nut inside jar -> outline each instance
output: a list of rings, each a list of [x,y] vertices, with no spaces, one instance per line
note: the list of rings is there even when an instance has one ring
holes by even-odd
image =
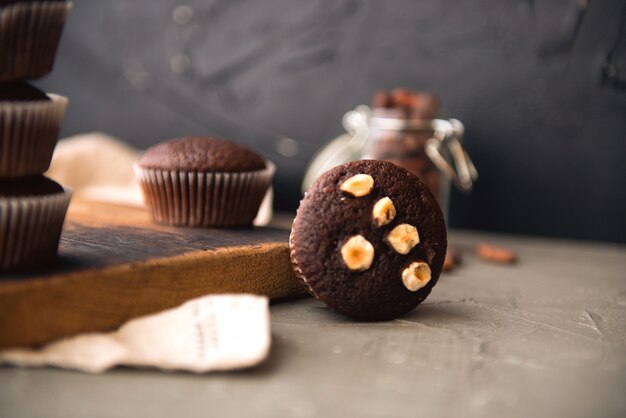
[[[429,124],[423,122],[436,118],[440,111],[440,101],[435,95],[428,93],[419,93],[404,89],[395,89],[390,92],[380,91],[374,95],[372,112],[369,122],[369,136],[364,157],[389,161],[417,175],[427,186],[437,199],[442,208],[446,213],[449,182],[432,162],[426,151],[426,142],[434,136],[435,132]]]

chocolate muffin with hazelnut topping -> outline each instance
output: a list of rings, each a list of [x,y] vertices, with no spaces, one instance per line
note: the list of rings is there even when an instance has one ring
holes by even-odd
[[[184,137],[171,140],[151,147],[141,156],[135,166],[135,171],[143,192],[145,202],[151,212],[154,221],[158,223],[183,226],[206,227],[244,226],[252,224],[271,181],[274,171],[274,165],[255,152],[244,146],[224,139],[209,137]]]
[[[313,184],[301,202],[294,221],[290,238],[290,254],[295,273],[314,296],[339,313],[361,320],[390,320],[411,311],[429,295],[442,270],[447,244],[447,234],[442,212],[434,197],[418,177],[392,163],[374,160],[363,160],[344,164],[327,171]]]

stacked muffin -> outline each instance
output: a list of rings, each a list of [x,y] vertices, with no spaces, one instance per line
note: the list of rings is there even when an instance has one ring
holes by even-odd
[[[61,230],[71,195],[70,191],[41,174],[48,169],[57,140],[61,122],[67,105],[67,99],[61,96],[44,93],[21,80],[45,76],[52,68],[58,43],[71,3],[64,0],[0,0],[0,270],[11,270],[37,267],[53,261],[56,256]]]

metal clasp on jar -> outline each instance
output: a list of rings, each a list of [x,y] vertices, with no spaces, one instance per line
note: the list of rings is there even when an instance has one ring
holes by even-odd
[[[425,152],[437,168],[462,191],[471,192],[474,183],[478,177],[478,173],[466,150],[462,147],[462,140],[464,133],[464,126],[458,119],[434,119],[430,120],[370,117],[368,125],[371,128],[398,131],[432,131],[434,136],[425,142]]]

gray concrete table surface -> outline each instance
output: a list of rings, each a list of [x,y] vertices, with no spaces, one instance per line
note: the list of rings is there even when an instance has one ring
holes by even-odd
[[[245,371],[199,375],[118,368],[99,376],[58,369],[36,369],[0,368],[0,417],[87,417],[150,416],[307,417],[311,416],[364,417],[626,417],[626,246],[473,233],[455,231],[451,235],[451,243],[464,251],[463,267],[443,276],[425,303],[406,316],[390,322],[376,323],[355,322],[330,312],[324,305],[310,298],[275,304],[271,307],[273,345],[269,359],[261,366]],[[492,265],[479,260],[471,253],[474,243],[482,241],[508,246],[519,253],[520,262],[513,266]]]

